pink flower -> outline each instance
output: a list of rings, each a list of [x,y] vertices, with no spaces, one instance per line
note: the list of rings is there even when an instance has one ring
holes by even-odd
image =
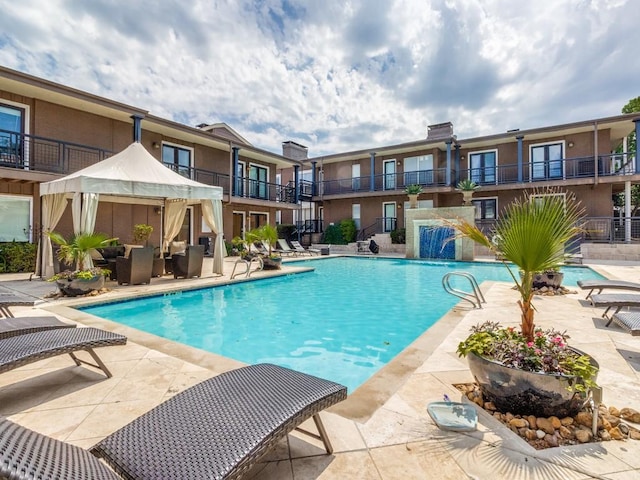
[[[562,337],[558,336],[557,336],[552,339],[553,344],[554,343],[557,344],[561,344],[562,342]]]
[[[530,341],[531,342],[527,342],[527,347],[532,348],[534,345],[534,343]]]
[[[538,330],[538,331],[535,332],[535,334],[537,337],[541,337],[543,336],[543,332]]]
[[[540,355],[542,354],[542,350],[538,349],[535,349],[535,353],[536,355]]]

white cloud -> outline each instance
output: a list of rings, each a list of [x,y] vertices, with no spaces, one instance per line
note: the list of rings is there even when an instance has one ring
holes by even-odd
[[[513,2],[509,0],[398,0],[305,2],[301,0],[215,0],[181,1],[64,0],[25,0],[4,5],[0,26],[0,64],[149,110],[154,114],[190,124],[225,121],[257,146],[279,153],[281,141],[290,139],[308,145],[312,156],[424,138],[427,124],[452,121],[459,138],[618,114],[628,99],[640,95],[635,81],[640,73],[640,62],[635,41],[640,2],[617,0],[539,0],[535,2]]]

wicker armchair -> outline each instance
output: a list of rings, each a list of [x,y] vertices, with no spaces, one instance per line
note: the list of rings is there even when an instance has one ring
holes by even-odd
[[[153,247],[143,247],[141,248],[135,248],[130,251],[129,257],[116,257],[116,264],[117,280],[119,285],[126,283],[131,285],[144,283],[149,284],[151,279],[153,267]]]
[[[182,277],[186,278],[201,277],[204,252],[204,245],[188,245],[184,255],[180,255],[176,254],[172,256],[172,265],[174,278]]]

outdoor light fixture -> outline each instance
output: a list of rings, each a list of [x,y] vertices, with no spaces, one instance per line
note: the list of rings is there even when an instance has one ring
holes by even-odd
[[[568,143],[568,147],[571,148],[574,146],[574,142],[573,141],[569,141]]]
[[[160,206],[156,206],[155,208],[154,206],[154,213],[157,213],[155,214],[160,215],[162,210]]]
[[[154,142],[153,141],[152,146],[154,149],[158,149],[160,148],[160,144],[158,142]]]

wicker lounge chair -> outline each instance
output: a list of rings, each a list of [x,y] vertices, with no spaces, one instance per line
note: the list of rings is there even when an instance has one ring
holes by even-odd
[[[204,254],[204,245],[188,245],[183,256],[176,254],[172,256],[172,268],[174,279],[181,277],[188,278],[197,277],[201,277]]]
[[[612,321],[628,332],[633,336],[640,336],[640,312],[634,311],[630,311],[628,312],[621,312],[613,314],[606,326],[609,326]]]
[[[0,340],[14,336],[60,328],[72,328],[76,326],[75,324],[66,323],[59,320],[54,316],[32,316],[28,317],[13,317],[0,319]]]
[[[595,290],[597,290],[596,294],[600,294],[605,289],[618,289],[625,290],[640,291],[640,283],[626,281],[612,280],[579,280],[577,283],[580,288],[584,290],[590,290],[586,297],[587,299],[592,295]]]
[[[24,365],[48,358],[68,353],[77,365],[86,364],[102,370],[107,377],[112,377],[111,373],[94,351],[94,348],[106,346],[124,345],[127,340],[125,336],[94,328],[61,328],[20,335],[0,340],[0,373],[5,372]],[[88,352],[96,363],[93,364],[77,357],[74,353],[81,350]]]
[[[117,281],[119,285],[126,283],[130,285],[145,284],[150,284],[153,268],[153,247],[143,247],[131,249],[128,257],[116,257],[116,264]]]
[[[606,307],[606,309],[602,315],[603,318],[609,319],[608,312],[615,307],[613,314],[617,313],[624,307],[640,307],[640,294],[595,294],[590,297],[591,302],[594,307]]]
[[[322,439],[328,453],[333,452],[318,415],[320,411],[346,398],[346,388],[338,384],[274,365],[258,364],[227,372],[207,380],[176,395],[101,441],[90,450],[93,454],[103,459],[124,479],[180,479],[193,478],[230,479],[239,478],[251,469],[262,456],[306,419],[313,417],[320,435],[311,435]],[[23,469],[31,474],[28,478],[120,479],[84,450],[31,431],[4,419],[0,419],[0,479],[6,470],[18,472],[15,479]],[[59,473],[45,476],[43,472]]]
[[[11,293],[0,292],[0,318],[5,317],[13,317],[9,307],[14,306],[33,306],[35,302],[34,299],[30,299],[25,297],[16,295]]]

